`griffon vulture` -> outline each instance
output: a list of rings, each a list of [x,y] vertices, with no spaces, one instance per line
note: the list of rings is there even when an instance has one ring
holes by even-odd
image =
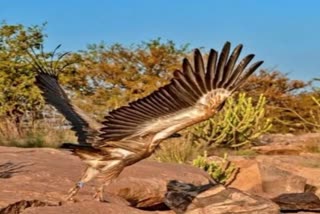
[[[99,123],[92,119],[72,103],[58,82],[59,69],[49,63],[41,62],[34,54],[29,54],[36,71],[36,84],[40,89],[46,102],[56,108],[71,124],[78,138],[78,144],[66,144],[69,148],[87,164],[87,168],[79,181],[69,192],[68,199],[72,198],[84,184],[103,172],[106,185],[112,182],[121,172],[124,168],[152,155],[161,142],[179,131],[209,118],[216,114],[222,107],[228,97],[233,94],[264,61],[258,61],[248,66],[254,55],[250,53],[237,63],[242,47],[241,43],[230,53],[230,43],[226,42],[219,55],[217,51],[211,49],[205,66],[203,58],[199,50],[195,48],[194,55],[194,66],[187,59],[183,59],[181,70],[176,70],[170,82],[147,96],[112,111]],[[96,195],[100,197],[103,186],[101,186]]]

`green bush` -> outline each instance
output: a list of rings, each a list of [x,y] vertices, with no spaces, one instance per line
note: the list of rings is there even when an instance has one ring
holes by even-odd
[[[268,132],[272,126],[271,119],[265,118],[265,107],[266,101],[265,97],[261,95],[255,104],[250,97],[248,98],[244,93],[240,93],[236,102],[235,98],[228,99],[222,111],[208,120],[201,123],[191,128],[190,135],[190,139],[196,144],[204,146],[206,149],[218,147],[226,147],[237,148],[245,146],[251,146],[254,140],[264,133]]]
[[[227,155],[226,152],[223,158],[220,162],[216,161],[209,161],[207,155],[206,151],[203,156],[199,156],[194,160],[193,161],[193,166],[198,167],[202,169],[208,173],[213,179],[219,183],[227,185],[231,182],[228,181],[232,180],[237,173],[239,169],[227,159]]]

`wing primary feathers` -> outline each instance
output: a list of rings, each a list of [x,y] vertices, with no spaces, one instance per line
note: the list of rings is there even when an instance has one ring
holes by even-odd
[[[205,69],[203,59],[199,50],[200,49],[195,49],[194,56],[194,64],[196,77],[199,84],[201,88],[202,92],[202,93],[206,93],[208,91],[207,88],[205,78]]]
[[[48,67],[52,69],[52,71],[53,71],[57,70],[55,69],[58,63],[61,58],[58,59],[56,63],[56,66],[53,65],[54,61],[54,57],[56,52],[61,46],[61,44],[60,44],[53,50],[50,61],[50,66]],[[42,48],[43,50],[43,45]]]
[[[176,79],[181,85],[185,90],[186,91],[188,91],[188,96],[193,97],[191,98],[197,100],[198,98],[198,94],[194,91],[192,87],[188,81],[185,77],[183,73],[179,71],[180,72],[176,72],[177,77]]]
[[[229,58],[229,59],[225,67],[224,72],[225,73],[224,76],[222,83],[221,81],[221,86],[222,88],[226,86],[225,85],[230,76],[231,75],[234,68],[236,62],[240,55],[243,46],[244,45],[240,44],[234,50]]]
[[[214,84],[214,80],[216,73],[216,65],[218,54],[215,50],[211,49],[209,55],[207,65],[206,79],[206,83],[208,90],[210,90],[214,89],[216,85]]]
[[[179,91],[173,86],[175,85],[169,85],[172,86],[167,88],[169,89],[167,89],[170,94],[172,95],[173,99],[175,99],[175,101],[180,108],[184,108],[184,107],[188,106],[188,103],[182,98],[183,97],[178,95],[182,93],[180,92],[179,94]]]
[[[234,85],[237,81],[238,79],[241,75],[246,66],[247,66],[254,57],[254,54],[249,54],[238,64],[236,68],[233,72],[229,79],[229,80],[226,81],[225,87],[228,89]]]
[[[169,99],[170,99],[172,105],[174,110],[175,110],[179,109],[179,105],[177,104],[175,99],[173,99],[173,98],[169,92],[168,91],[168,86],[170,85],[166,85],[163,89],[164,89],[163,92],[164,95]]]
[[[188,91],[186,91],[177,79],[173,79],[173,83],[175,86],[175,88],[179,91],[176,93],[180,93],[182,96],[182,97],[189,105],[190,106],[196,103],[197,99],[196,98],[195,100],[193,96],[188,96]]]
[[[239,80],[235,83],[235,87],[231,90],[234,91],[235,91],[239,89],[239,87],[241,87],[248,78],[249,77],[256,71],[258,67],[260,67],[263,63],[263,61],[259,61],[251,65],[248,69],[248,70],[244,76]]]
[[[36,54],[34,50],[32,49],[34,48],[30,48],[31,52],[31,54],[28,50],[27,52],[28,56],[32,59],[31,60],[30,62],[27,58],[27,60],[32,66],[42,73],[45,73],[50,74],[50,72],[49,72],[44,64],[42,64],[42,62],[36,58]]]
[[[186,78],[186,79],[192,87],[192,90],[198,95],[196,96],[201,96],[202,94],[201,89],[196,81],[195,77],[194,72],[191,65],[187,59],[184,59],[183,62],[183,71]]]
[[[226,42],[222,49],[222,50],[219,57],[218,64],[216,69],[217,69],[215,78],[215,82],[214,84],[217,88],[221,88],[221,83],[224,78],[225,74],[225,65],[228,58],[228,57],[230,50],[230,46],[231,46],[230,42]]]

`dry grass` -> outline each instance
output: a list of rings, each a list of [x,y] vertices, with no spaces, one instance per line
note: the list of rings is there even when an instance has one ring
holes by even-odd
[[[76,138],[73,132],[68,129],[61,129],[62,125],[57,124],[53,124],[42,121],[38,121],[31,125],[31,124],[26,127],[20,128],[13,122],[9,120],[5,119],[0,123],[0,145],[5,146],[28,147],[58,147],[61,143],[68,142],[76,142]]]
[[[194,158],[203,153],[203,149],[197,146],[183,137],[179,137],[181,138],[176,138],[168,139],[161,143],[159,148],[152,157],[152,158],[157,160],[160,162],[181,163],[191,163]]]
[[[303,150],[303,151],[311,153],[320,153],[320,143],[319,139],[309,139],[304,143]]]
[[[192,161],[200,155],[203,155],[206,151],[209,156],[215,156],[224,157],[226,153],[232,155],[245,156],[249,157],[253,157],[257,155],[255,151],[254,151],[249,148],[237,149],[238,150],[222,147],[217,147],[215,148],[211,147],[209,148],[204,145],[198,143],[192,142],[192,140],[188,138],[186,132],[182,137],[178,138],[167,139],[161,143],[159,148],[157,149],[155,153],[151,158],[160,162],[181,163],[192,164]]]

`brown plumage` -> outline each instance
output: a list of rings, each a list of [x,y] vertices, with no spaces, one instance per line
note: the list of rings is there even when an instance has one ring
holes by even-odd
[[[206,68],[200,52],[197,48],[194,52],[194,66],[191,65],[187,59],[183,59],[182,70],[174,71],[174,76],[170,83],[160,88],[144,98],[136,100],[109,113],[101,124],[89,118],[78,108],[72,104],[58,82],[58,75],[59,71],[52,66],[47,67],[38,60],[31,54],[34,66],[37,72],[36,83],[40,88],[47,103],[51,104],[71,122],[72,128],[78,137],[79,144],[70,144],[66,145],[87,164],[88,168],[78,183],[70,192],[69,199],[73,196],[83,184],[101,173],[105,176],[106,185],[113,181],[122,171],[126,167],[150,156],[162,141],[177,132],[187,127],[205,120],[211,117],[221,109],[226,99],[243,84],[246,80],[263,62],[259,61],[246,68],[255,55],[251,54],[245,57],[236,65],[243,45],[238,45],[229,56],[230,48],[230,43],[226,42],[220,54],[212,49],[208,57]]]

